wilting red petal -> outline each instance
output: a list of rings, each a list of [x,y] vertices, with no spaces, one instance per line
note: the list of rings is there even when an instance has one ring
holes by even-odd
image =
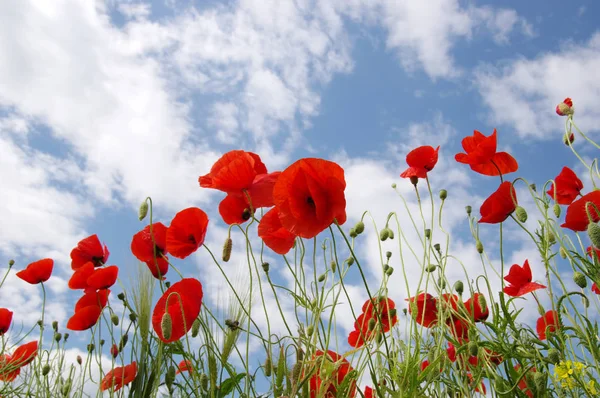
[[[266,213],[263,216],[258,227],[258,236],[264,241],[265,245],[275,252],[282,255],[287,254],[294,244],[296,237],[282,226],[280,221],[278,209],[274,207]]]
[[[12,320],[13,316],[13,312],[5,308],[0,308],[0,336],[6,333],[10,327]]]
[[[71,255],[72,262],[71,266],[74,271],[88,262],[92,261],[96,267],[101,266],[105,264],[110,254],[105,244],[103,247],[96,233],[95,234],[83,239],[78,243],[77,247],[72,250]]]
[[[126,385],[130,384],[135,378],[137,374],[137,363],[132,361],[132,364],[122,367],[117,367],[107,373],[101,382],[100,390],[103,391],[113,388],[113,391],[117,391]]]
[[[253,153],[240,150],[233,150],[223,155],[213,166],[209,174],[199,177],[199,183],[201,187],[217,189],[229,193],[241,192],[242,190],[250,188],[255,177],[260,174],[266,174],[267,170],[259,156]]]
[[[69,288],[74,290],[81,289],[85,289],[89,287],[87,281],[89,277],[93,274],[95,269],[94,264],[90,261],[85,264],[76,270],[71,277],[68,283]]]
[[[33,341],[22,345],[18,347],[12,355],[10,359],[9,364],[16,367],[21,367],[25,366],[33,361],[37,355],[38,349],[38,341]]]
[[[561,227],[570,229],[574,231],[585,231],[589,223],[589,219],[586,212],[586,203],[593,203],[588,205],[588,208],[594,222],[600,221],[600,217],[597,213],[593,205],[600,209],[600,190],[595,190],[585,195],[579,199],[573,202],[568,206],[565,218],[565,223],[562,224]]]
[[[52,273],[54,261],[50,258],[46,258],[29,264],[25,269],[21,271],[16,273],[16,276],[25,281],[31,284],[37,284],[42,282],[46,282],[50,277]]]
[[[182,360],[179,364],[177,369],[176,374],[183,373],[181,372],[188,371],[189,373],[193,373],[193,368],[192,364],[190,360]]]
[[[166,254],[166,240],[167,228],[164,224],[157,222],[152,225],[152,235],[150,231],[151,227],[149,225],[134,235],[131,244],[131,251],[137,259],[143,262],[153,261],[155,257],[157,258],[161,258],[161,254]]]
[[[118,275],[118,267],[114,265],[109,267],[101,268],[95,270],[92,275],[88,277],[87,282],[89,288],[96,290],[102,289],[106,289],[114,285],[117,279]]]
[[[499,223],[505,221],[516,208],[517,204],[516,192],[511,182],[505,181],[500,185],[498,189],[485,200],[480,209],[481,217],[478,223]]]
[[[209,219],[205,212],[199,208],[192,207],[183,210],[177,213],[173,219],[170,226],[167,231],[166,236],[166,247],[168,252],[175,257],[183,259],[196,251],[204,242],[207,230]]]
[[[201,282],[193,278],[185,278],[168,288],[158,301],[153,311],[152,322],[154,330],[158,336],[162,341],[167,343],[178,340],[186,334],[192,326],[193,321],[197,318],[200,311],[203,295]],[[163,317],[166,312],[170,313],[172,324],[171,335],[169,339],[166,339],[163,334],[161,325]]]
[[[577,176],[569,167],[563,167],[560,174],[555,178],[556,192],[555,191],[555,186],[553,183],[547,193],[549,196],[555,199],[556,203],[563,205],[568,205],[572,203],[580,193],[584,186],[580,179]]]
[[[545,313],[545,315],[541,317],[537,320],[536,326],[536,330],[540,339],[541,340],[545,340],[548,332],[554,332],[560,328],[558,314],[555,310],[550,310]]]

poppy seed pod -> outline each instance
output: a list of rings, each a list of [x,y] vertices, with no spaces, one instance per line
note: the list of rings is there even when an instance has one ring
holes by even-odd
[[[146,200],[144,200],[140,206],[138,211],[138,215],[139,221],[142,221],[146,216],[148,212],[149,208],[148,204]]]
[[[359,221],[355,226],[354,228],[357,234],[361,234],[363,231],[364,233],[365,225],[362,221]]]
[[[102,338],[99,342],[99,343],[101,347],[105,344],[105,340],[103,339]]]
[[[54,331],[58,331],[58,323],[57,321],[53,321],[52,323],[52,327]]]
[[[12,267],[15,263],[16,262],[12,259],[10,259],[8,263],[9,267]]]
[[[130,313],[129,316],[129,318],[131,322],[135,322],[137,318],[137,315],[134,313]]]
[[[385,264],[383,267],[384,274],[386,272],[388,272],[386,271],[390,268],[389,264]]]
[[[87,345],[87,349],[88,353],[92,353],[94,351],[95,347],[96,346],[92,343]]]
[[[118,294],[117,297],[119,300],[123,301],[125,298],[125,294],[122,292]]]
[[[111,320],[113,324],[113,325],[118,326],[119,322],[119,318],[116,314],[112,314],[111,316]]]
[[[476,249],[479,254],[482,254],[484,250],[484,248],[482,242],[479,240],[477,240],[476,243]]]
[[[261,265],[265,273],[268,273],[269,272],[269,268],[270,266],[268,262],[263,262]]]
[[[232,250],[232,238],[228,237],[225,242],[223,247],[222,258],[223,262],[228,262],[230,259],[231,254]]]
[[[169,287],[170,289],[171,283],[170,281],[166,281],[165,283],[165,287],[168,289]]]
[[[587,280],[584,274],[580,273],[582,272],[575,271],[573,275],[573,279],[576,284],[581,288],[586,288],[587,284]]]
[[[526,210],[522,207],[521,206],[517,206],[515,210],[515,212],[516,218],[520,221],[518,222],[524,223],[526,222],[528,217],[527,214]]]
[[[443,189],[441,191],[440,189],[439,196],[441,200],[445,200],[447,197],[447,190]]]
[[[393,188],[391,189],[396,189],[397,186],[396,183],[392,183],[391,187]]]
[[[391,276],[393,274],[394,270],[394,268],[390,266],[385,272],[387,276]]]
[[[164,339],[169,340],[171,336],[172,328],[172,321],[171,316],[169,312],[165,312],[162,318],[161,323],[161,329]]]
[[[597,223],[591,222],[590,222],[587,228],[587,232],[589,237],[592,244],[595,248],[600,248],[600,227]]]
[[[431,237],[431,229],[426,229],[425,228],[424,235],[426,239],[430,239]]]
[[[434,244],[434,249],[438,252],[442,251],[441,250],[441,247],[439,243],[435,243],[437,244]]]
[[[472,212],[472,207],[469,205],[468,204],[465,208],[467,215],[470,216]]]
[[[66,343],[68,339],[69,335],[69,333],[65,333],[64,336],[63,341]]]
[[[390,251],[386,251],[386,258],[389,260],[391,257],[392,256],[392,252]]]
[[[326,275],[327,274],[321,274],[318,278],[318,282],[322,282],[325,281]]]
[[[60,341],[62,338],[62,334],[60,333],[55,333],[54,336],[54,338],[56,342],[60,342]]]
[[[354,261],[354,257],[351,256],[347,258],[346,263],[347,261],[348,266],[352,266],[353,265],[355,260]]]
[[[410,179],[411,184],[413,184],[416,188],[418,181],[418,177],[414,176],[411,176]]]

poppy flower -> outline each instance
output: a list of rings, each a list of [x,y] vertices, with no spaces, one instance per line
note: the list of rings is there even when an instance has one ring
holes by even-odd
[[[87,281],[88,287],[87,289],[94,290],[106,289],[114,285],[117,279],[118,275],[118,267],[114,265],[111,266],[97,269],[88,277]]]
[[[207,230],[209,219],[204,211],[195,207],[191,207],[178,212],[173,219],[170,226],[167,230],[166,235],[166,249],[168,253],[180,259],[184,259],[188,256],[196,251],[204,242]]]
[[[362,307],[362,312],[354,323],[355,330],[350,333],[348,337],[348,343],[355,348],[361,347],[371,338],[375,336],[376,332],[380,331],[384,333],[388,332],[397,322],[398,318],[396,313],[395,304],[390,298],[379,297],[366,300]],[[373,318],[375,327],[369,329],[369,323]]]
[[[592,292],[596,294],[599,294],[600,296],[600,288],[598,288],[598,287],[595,282],[594,282],[591,287]]]
[[[566,116],[573,115],[574,113],[573,103],[571,98],[565,98],[563,101],[556,106],[556,113],[560,116]]]
[[[82,289],[86,289],[88,286],[87,280],[94,272],[95,268],[93,262],[89,261],[75,271],[69,280],[68,283],[69,288],[75,290]]]
[[[178,340],[186,334],[190,329],[194,321],[198,316],[201,307],[203,294],[201,282],[193,278],[185,278],[168,288],[158,301],[154,309],[152,320],[153,327],[159,338],[164,342],[169,343]],[[171,318],[171,334],[169,338],[165,338],[162,328],[163,316],[168,312]]]
[[[460,342],[464,342],[468,341],[468,332],[471,326],[471,325],[466,319],[459,317],[452,316],[446,320],[446,324],[450,330],[450,333]]]
[[[192,364],[190,360],[182,360],[179,364],[177,369],[176,374],[183,373],[181,372],[188,371],[189,373],[193,373],[193,368]]]
[[[28,265],[25,269],[20,271],[16,273],[16,276],[25,281],[31,284],[37,284],[42,282],[46,282],[50,277],[52,273],[54,261],[49,258],[44,258],[46,259],[39,260]]]
[[[541,317],[537,320],[536,326],[536,330],[538,334],[540,340],[545,340],[547,337],[546,333],[550,332],[554,332],[560,328],[558,316],[557,312],[553,310],[550,310],[545,313],[545,315]]]
[[[449,358],[451,362],[455,362],[457,357],[456,356],[456,349],[454,345],[450,342],[448,343],[447,352],[448,358]]]
[[[600,260],[600,249],[592,246],[588,246],[586,250],[587,255],[594,260]]]
[[[408,153],[406,157],[406,161],[409,167],[399,176],[403,178],[409,178],[413,177],[420,178],[426,178],[428,172],[432,170],[438,161],[438,154],[440,146],[435,149],[431,146],[421,146]]]
[[[532,398],[534,396],[532,391],[529,387],[527,383],[527,379],[524,375],[520,380],[517,387],[527,395],[527,397]],[[517,371],[521,368],[521,364],[517,364],[514,368],[516,372]],[[536,372],[536,368],[534,367],[532,368],[531,368],[529,372],[531,373],[535,373]]]
[[[168,272],[168,260],[162,256],[168,253],[166,249],[166,241],[167,227],[160,222],[152,223],[152,234],[150,224],[134,235],[131,244],[131,250],[135,257],[146,264],[152,273],[154,277],[158,279],[163,276]]]
[[[137,374],[137,362],[132,362],[131,364],[123,367],[117,367],[108,372],[102,380],[101,383],[100,390],[103,391],[113,388],[113,391],[117,391],[134,380]]]
[[[97,267],[104,265],[108,258],[110,253],[108,250],[106,245],[102,246],[101,242],[96,234],[95,234],[81,240],[77,245],[77,247],[72,250],[70,255],[72,260],[71,266],[74,271],[90,261]]]
[[[600,209],[600,190],[595,190],[574,201],[568,206],[565,218],[565,223],[562,224],[561,227],[570,229],[574,231],[584,231],[588,228],[589,220],[586,210],[586,203],[591,203],[588,207],[589,212],[594,223],[600,221],[600,217],[592,204],[593,204]]]
[[[20,373],[20,367],[16,367],[10,363],[11,355],[5,353],[0,355],[0,381],[7,382],[13,382]]]
[[[102,290],[94,291],[86,293],[77,301],[74,308],[76,312],[86,307],[91,306],[98,306],[103,308],[107,305],[108,301],[108,297],[110,293],[110,289],[104,289]]]
[[[497,132],[495,128],[492,135],[487,137],[475,129],[473,136],[467,136],[462,141],[462,146],[466,153],[460,153],[455,155],[455,160],[460,163],[468,164],[472,170],[481,174],[489,176],[495,176],[502,175],[517,171],[518,167],[517,161],[509,154],[505,152],[496,152],[497,146]]]
[[[92,291],[85,294],[78,301],[75,306],[75,313],[69,320],[67,323],[67,329],[75,331],[81,331],[86,330],[94,326],[98,321],[101,315],[102,310],[106,305],[108,301],[109,289],[104,289],[96,292]]]
[[[532,281],[532,273],[527,259],[525,261],[522,267],[517,264],[512,265],[507,276],[503,277],[510,285],[505,286],[503,290],[505,294],[514,297],[519,297],[539,289],[546,288],[546,286],[540,284]]]
[[[484,321],[488,318],[489,314],[489,310],[485,301],[485,297],[480,293],[474,293],[472,297],[467,300],[464,304],[467,310],[475,322],[480,322]]]
[[[313,238],[329,226],[335,219],[340,226],[346,222],[346,201],[344,192],[346,185],[343,169],[335,163],[321,159],[311,158],[306,158],[298,160],[281,173],[273,189],[273,199],[279,212],[279,216],[282,226],[293,234],[308,239]]]
[[[484,384],[482,380],[479,385],[480,386],[475,386],[474,391],[477,392],[478,392],[484,395],[487,393],[485,384]],[[472,375],[471,373],[467,373],[468,378],[471,384],[473,384],[474,380]]]
[[[510,214],[514,212],[517,206],[517,199],[515,190],[511,182],[506,181],[501,183],[498,189],[485,200],[480,209],[481,217],[478,223],[487,223],[494,224],[502,222],[508,218]]]
[[[274,207],[264,214],[258,227],[258,236],[262,239],[266,246],[278,254],[283,255],[287,254],[294,245],[296,236],[283,227],[280,220],[278,209]]]
[[[0,308],[0,336],[5,334],[8,330],[10,327],[12,320],[13,316],[13,312],[5,308]]]
[[[38,351],[38,341],[33,341],[28,343],[27,343],[20,346],[16,349],[9,360],[9,364],[15,367],[22,367],[27,365],[33,361],[37,355]]]
[[[310,398],[320,397],[329,398],[334,398],[338,396],[338,387],[342,385],[346,377],[353,369],[347,360],[333,351],[329,350],[326,353],[317,349],[312,360],[317,360],[318,368],[317,372],[310,378],[309,382]],[[344,396],[350,397],[354,397],[356,392],[356,380],[352,380]],[[325,375],[320,370],[324,368],[332,370]],[[332,366],[327,366],[327,363],[334,365]],[[321,378],[326,376],[326,379]],[[320,359],[321,356],[325,358]]]
[[[110,352],[112,357],[115,358],[117,357],[119,353],[119,349],[117,345],[115,344],[114,343],[111,347]]]
[[[370,386],[366,386],[364,392],[365,398],[373,398],[373,390]]]
[[[583,183],[571,169],[565,166],[554,180],[556,185],[556,196],[555,198],[554,185],[553,183],[547,193],[550,197],[554,198],[557,203],[561,205],[570,205],[580,193],[583,188]]]
[[[428,360],[426,360],[422,362],[420,368],[421,372],[422,372],[429,367],[430,363]]]
[[[227,193],[239,193],[250,188],[255,177],[260,174],[266,174],[267,170],[265,166],[258,155],[251,152],[247,152],[242,150],[233,150],[223,155],[212,167],[209,173],[199,178],[200,187],[217,189]]]
[[[434,325],[437,321],[437,299],[427,293],[421,293],[418,295],[405,300],[410,302],[409,303],[408,309],[414,320],[421,325],[428,328]],[[415,314],[412,313],[416,310]]]

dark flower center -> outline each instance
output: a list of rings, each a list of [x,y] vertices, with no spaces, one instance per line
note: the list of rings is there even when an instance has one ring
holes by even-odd
[[[197,244],[197,242],[195,236],[192,234],[191,233],[188,237],[187,241],[193,244]]]
[[[244,221],[248,221],[251,216],[251,212],[250,209],[246,208],[243,211],[241,216]]]
[[[312,197],[311,198],[310,196],[306,198],[306,203],[313,208],[315,208],[315,203]]]

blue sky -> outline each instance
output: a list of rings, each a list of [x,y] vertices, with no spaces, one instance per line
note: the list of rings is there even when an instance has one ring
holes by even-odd
[[[69,252],[81,238],[96,232],[111,250],[110,263],[120,265],[124,276],[136,264],[128,249],[132,235],[143,227],[135,212],[146,195],[154,197],[158,220],[167,223],[179,208],[199,206],[212,216],[207,244],[218,253],[226,232],[215,210],[221,194],[198,188],[197,181],[223,152],[241,148],[259,153],[270,170],[281,170],[298,158],[312,156],[336,160],[346,169],[349,222],[355,222],[363,210],[371,210],[380,224],[389,210],[402,210],[389,185],[395,181],[408,197],[412,187],[397,176],[404,170],[406,152],[419,145],[441,145],[440,162],[430,177],[435,190],[449,189],[448,228],[455,232],[456,250],[477,264],[471,237],[465,234],[464,205],[472,204],[476,215],[481,201],[498,186],[495,179],[476,175],[453,160],[462,138],[477,129],[488,135],[497,127],[500,148],[511,151],[521,165],[517,174],[541,185],[567,164],[580,173],[581,167],[561,142],[563,120],[553,113],[555,105],[568,95],[574,99],[579,125],[593,135],[600,121],[600,84],[595,73],[600,67],[600,30],[596,21],[600,6],[596,1],[502,1],[437,0],[428,2],[382,0],[264,1],[104,1],[64,0],[56,2],[10,0],[0,5],[0,141],[5,153],[0,157],[1,195],[0,265],[15,257],[20,267],[38,258],[51,257],[56,260],[53,317],[64,323],[70,317],[75,296],[63,287],[69,273]],[[27,298],[39,293],[12,280],[16,322],[33,323],[38,317],[35,301]],[[215,272],[207,267],[205,253],[178,264],[184,269],[210,280]],[[534,269],[542,270],[533,247],[516,241],[509,259],[521,263],[528,256]],[[377,244],[372,242],[363,249],[373,283],[378,283]],[[578,147],[589,157],[596,154],[582,145]],[[496,230],[486,225],[484,233],[492,237]],[[356,301],[366,299],[356,290]],[[398,301],[407,293],[398,292]]]

